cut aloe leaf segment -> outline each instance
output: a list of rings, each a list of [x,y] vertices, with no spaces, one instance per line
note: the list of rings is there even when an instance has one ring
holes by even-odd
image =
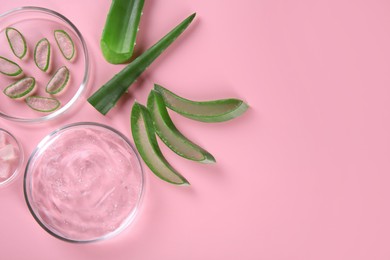
[[[62,30],[55,30],[54,32],[54,36],[57,44],[63,56],[68,60],[72,60],[75,56],[76,51],[74,43],[72,39],[66,31]]]
[[[160,93],[154,90],[152,90],[149,95],[147,103],[147,106],[151,114],[154,124],[156,132],[163,142],[173,151],[177,154],[181,156],[190,160],[206,163],[210,163],[215,162],[214,157],[208,152],[188,139],[176,128],[169,115],[165,105],[164,100]]]
[[[12,99],[23,99],[27,97],[28,96],[33,94],[35,89],[36,89],[36,82],[34,78],[32,77],[26,77],[10,85],[4,89],[3,93]]]
[[[34,60],[37,67],[41,70],[45,72],[47,72],[50,66],[51,47],[49,42],[46,38],[42,38],[36,45],[34,51]]]
[[[194,13],[188,17],[166,35],[155,44],[130,63],[121,71],[105,84],[90,97],[89,96],[88,102],[93,106],[101,113],[105,115],[112,108],[113,108],[123,94],[127,91],[130,86],[142,73],[159,55],[177,39],[193,20],[196,14]]]
[[[12,27],[7,27],[6,30],[6,36],[11,49],[15,56],[19,58],[20,59],[24,58],[27,53],[27,46],[26,41],[23,35],[16,29]]]
[[[8,76],[14,77],[18,77],[22,75],[23,73],[23,71],[19,65],[12,61],[4,57],[0,56],[0,73],[1,73]]]
[[[114,64],[126,63],[132,56],[136,40],[137,33],[144,4],[144,0],[113,0],[107,16],[100,43],[101,48],[103,55],[108,62]]]
[[[57,95],[62,94],[69,82],[70,76],[69,69],[65,66],[63,66],[58,69],[52,77],[48,83],[46,87],[46,92],[52,95]]]
[[[241,100],[237,99],[222,99],[218,100],[208,101],[199,102],[186,99],[181,97],[166,89],[159,85],[155,84],[154,89],[159,92],[162,96],[167,107],[180,114],[188,118],[199,121],[206,122],[221,122],[229,120],[237,117],[243,114],[248,108],[247,104]]]
[[[134,142],[140,155],[146,164],[155,175],[163,180],[176,185],[189,185],[189,182],[169,164],[161,152],[157,142],[152,118],[147,108],[139,103],[135,102],[132,109],[131,118],[131,126]]]
[[[40,96],[30,96],[25,99],[28,106],[34,110],[41,112],[50,112],[54,111],[60,107],[60,101],[55,98],[44,97]]]

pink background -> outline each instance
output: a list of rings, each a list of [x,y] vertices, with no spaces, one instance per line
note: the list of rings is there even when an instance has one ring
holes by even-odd
[[[153,64],[142,78],[141,83],[131,89],[129,98],[104,118],[84,101],[78,111],[63,119],[33,127],[0,120],[0,125],[15,134],[23,144],[26,157],[45,135],[64,124],[81,121],[94,121],[112,125],[130,138],[129,115],[134,98],[144,103],[153,83],[158,83],[186,97],[199,100],[236,97],[246,100],[252,108],[243,116],[230,122],[210,125],[189,120],[172,113],[173,120],[186,135],[209,150],[219,162],[214,165],[202,165],[181,159],[162,146],[167,158],[192,184],[189,188],[173,186],[159,180],[146,170],[148,184],[142,209],[135,223],[120,235],[110,240],[93,244],[70,244],[54,238],[40,228],[28,211],[23,196],[21,175],[11,186],[0,190],[0,259],[246,259],[327,260],[390,259],[389,188],[390,176],[390,2],[382,0],[290,0],[197,1],[181,0],[146,0],[138,46],[148,47],[190,13],[196,11],[198,16],[191,28]],[[0,12],[17,6],[32,5],[46,7],[62,13],[72,21],[85,36],[91,56],[92,70],[89,95],[123,67],[106,64],[99,49],[99,40],[110,1],[83,0],[51,1],[21,1],[2,1]]]

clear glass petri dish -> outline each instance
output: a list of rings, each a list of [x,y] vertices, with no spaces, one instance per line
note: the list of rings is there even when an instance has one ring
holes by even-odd
[[[18,175],[22,168],[24,159],[24,156],[22,148],[20,144],[17,140],[11,133],[4,129],[0,128],[0,188],[6,186],[12,182]]]
[[[113,128],[100,124],[88,122],[82,122],[62,127],[45,137],[38,145],[30,157],[26,167],[24,178],[24,194],[29,209],[35,219],[42,228],[52,235],[60,239],[71,242],[91,242],[103,240],[117,235],[132,223],[139,209],[144,190],[144,175],[138,154],[127,138]]]
[[[89,58],[86,44],[81,33],[71,21],[59,13],[45,8],[25,6],[11,10],[0,15],[0,55],[18,64],[23,70],[23,76],[30,76],[35,78],[37,86],[35,94],[40,96],[51,97],[45,90],[47,84],[59,67],[66,66],[70,72],[70,80],[66,90],[62,95],[54,97],[60,101],[61,105],[58,109],[52,112],[48,113],[39,112],[32,109],[22,100],[17,101],[10,98],[3,93],[4,89],[19,79],[0,74],[0,84],[1,88],[0,97],[0,117],[8,120],[21,122],[32,123],[41,122],[56,118],[70,109],[79,99],[86,89],[89,73]],[[51,47],[51,70],[48,72],[41,71],[35,64],[33,55],[35,46],[38,41],[43,38],[47,38]],[[17,58],[13,53],[7,39],[5,31],[7,27],[12,27],[20,31],[25,38],[28,51],[26,56],[22,59]],[[64,58],[54,38],[54,30],[62,30],[66,31],[73,41],[77,55],[70,61]]]

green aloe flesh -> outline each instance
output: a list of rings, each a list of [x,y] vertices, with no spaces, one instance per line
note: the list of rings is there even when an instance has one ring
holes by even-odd
[[[49,42],[46,38],[42,38],[44,39],[39,40],[35,47],[34,52],[34,61],[37,67],[44,72],[46,72],[49,70],[50,66],[51,51],[51,47]]]
[[[66,66],[62,66],[57,70],[48,83],[46,87],[46,92],[52,95],[60,95],[65,89],[69,82],[70,76],[69,70]]]
[[[189,185],[189,182],[169,164],[163,155],[158,145],[152,118],[147,108],[139,103],[135,102],[132,109],[131,116],[131,126],[134,142],[140,155],[145,163],[156,176],[163,180],[176,185]]]
[[[16,29],[12,27],[7,27],[6,30],[6,36],[11,49],[15,56],[19,58],[20,59],[24,58],[27,53],[27,46],[26,41],[23,35]]]
[[[89,96],[88,102],[93,106],[101,113],[105,115],[112,108],[113,108],[123,94],[127,91],[130,86],[142,73],[161,53],[175,41],[190,24],[195,17],[195,13],[188,17],[166,35],[155,44],[148,49],[129,64],[121,71],[105,84],[90,97]]]
[[[39,96],[30,96],[25,99],[25,100],[28,106],[34,110],[35,110],[39,112],[51,112],[56,110],[61,106],[60,101],[55,98]]]
[[[7,76],[14,77],[19,77],[23,72],[22,68],[19,65],[12,61],[4,57],[0,56],[0,73],[1,73]]]
[[[154,89],[159,92],[162,96],[167,107],[176,112],[188,118],[199,121],[206,122],[220,122],[227,121],[231,119],[235,118],[241,115],[248,109],[248,105],[244,101],[237,99],[222,99],[218,100],[208,101],[199,102],[186,99],[177,95],[163,87],[158,85],[155,85]]]
[[[160,93],[154,90],[152,90],[149,95],[147,103],[147,106],[152,116],[156,132],[163,142],[173,151],[177,154],[185,158],[195,161],[206,163],[210,163],[215,162],[214,157],[208,152],[188,139],[176,128],[169,115],[165,105],[164,100]]]
[[[36,83],[35,79],[32,77],[26,77],[10,85],[4,89],[3,93],[12,99],[22,99],[29,95],[31,95],[35,89]]]
[[[126,63],[132,56],[136,40],[137,33],[144,4],[144,0],[113,0],[107,16],[100,43],[101,48],[103,55],[108,62],[114,64]]]

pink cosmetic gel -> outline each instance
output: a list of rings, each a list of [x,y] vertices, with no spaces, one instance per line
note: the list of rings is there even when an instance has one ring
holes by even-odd
[[[139,205],[143,189],[143,174],[139,159],[137,155],[127,139],[115,130],[105,126],[93,123],[80,123],[65,127],[51,134],[40,143],[30,159],[26,169],[25,184],[26,199],[30,209],[35,218],[43,228],[53,235],[62,239],[74,242],[85,242],[103,239],[118,233],[126,227],[133,219]]]

